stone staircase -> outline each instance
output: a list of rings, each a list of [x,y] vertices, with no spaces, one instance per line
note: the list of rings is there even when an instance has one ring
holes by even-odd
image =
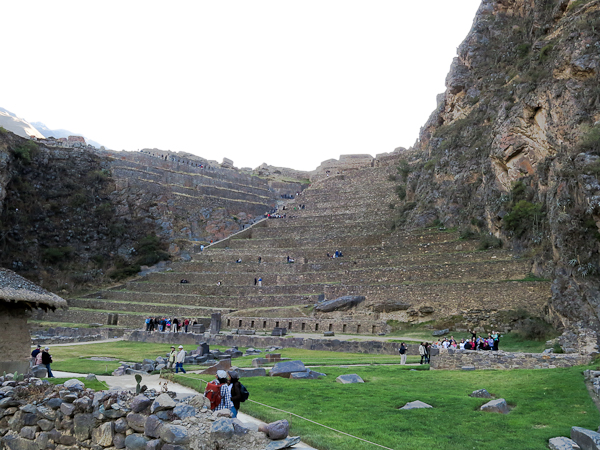
[[[97,317],[98,312],[118,314],[118,323],[142,325],[144,316],[168,316],[206,318],[213,312],[222,312],[224,327],[251,329],[268,332],[274,327],[285,327],[294,331],[318,332],[327,331],[368,334],[386,332],[388,321],[420,322],[461,316],[465,327],[487,323],[502,327],[502,310],[522,308],[539,315],[550,296],[550,282],[530,280],[531,262],[526,259],[515,259],[509,251],[498,249],[478,251],[476,241],[460,241],[458,232],[434,229],[390,232],[388,222],[390,214],[389,204],[398,202],[388,175],[395,174],[397,161],[389,160],[383,165],[347,171],[341,175],[321,179],[285,206],[286,219],[271,219],[208,247],[202,252],[193,255],[193,261],[172,263],[168,271],[150,274],[119,286],[69,301],[70,311],[54,313],[63,321],[72,322],[71,315],[79,317],[86,311]],[[367,300],[350,310],[318,313],[313,310],[318,301],[334,299],[345,295],[363,295]],[[327,258],[327,253],[332,254],[340,249],[344,256],[340,258]],[[262,277],[262,286],[254,285],[258,277]],[[288,256],[296,262],[287,263]],[[180,279],[190,282],[182,285]]]

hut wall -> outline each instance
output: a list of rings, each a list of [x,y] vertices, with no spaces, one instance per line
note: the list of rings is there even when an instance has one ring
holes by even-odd
[[[5,371],[8,373],[17,371],[21,373],[27,372],[29,368],[29,360],[31,349],[31,340],[27,320],[30,313],[25,307],[18,304],[4,302],[0,301],[0,375]]]

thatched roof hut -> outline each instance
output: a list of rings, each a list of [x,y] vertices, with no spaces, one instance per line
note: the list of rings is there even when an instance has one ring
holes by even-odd
[[[31,310],[38,308],[54,311],[58,308],[67,308],[67,302],[59,296],[49,292],[32,282],[7,269],[0,268],[0,373],[18,371],[23,374],[29,367],[30,344],[31,340],[27,323]]]

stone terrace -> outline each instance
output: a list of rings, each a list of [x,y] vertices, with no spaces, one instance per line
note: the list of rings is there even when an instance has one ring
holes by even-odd
[[[386,321],[419,322],[461,315],[472,325],[480,325],[494,319],[498,311],[521,307],[539,315],[550,296],[549,282],[527,280],[531,270],[531,260],[515,258],[506,250],[477,251],[477,242],[460,240],[457,231],[419,230],[390,233],[387,221],[390,215],[389,204],[399,202],[389,176],[396,173],[396,160],[387,159],[385,164],[377,164],[319,180],[279,212],[287,218],[269,220],[211,246],[193,256],[193,261],[173,263],[168,271],[150,274],[117,287],[69,301],[76,315],[85,310],[109,312],[138,315],[141,328],[143,315],[153,315],[204,318],[217,311],[222,312],[224,327],[269,331],[273,327],[286,327],[294,331],[332,331],[366,334],[386,331]],[[351,310],[316,314],[312,307],[320,300],[334,299],[344,295],[365,295],[367,300]],[[327,253],[333,254],[337,249],[343,252],[343,258],[327,258]],[[262,286],[254,285],[258,277],[262,277]],[[296,262],[286,263],[288,255]],[[179,284],[185,278],[189,283]]]

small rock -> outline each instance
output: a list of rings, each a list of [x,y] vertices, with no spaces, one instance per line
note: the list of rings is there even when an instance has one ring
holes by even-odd
[[[481,406],[480,410],[483,411],[500,413],[505,414],[509,413],[510,411],[506,402],[504,398],[493,400]]]
[[[230,439],[234,434],[234,428],[231,419],[223,418],[218,418],[211,426],[210,432],[213,438],[218,439]]]
[[[162,425],[162,421],[155,415],[151,415],[147,418],[144,429],[144,434],[149,437],[154,438],[160,438],[160,429]]]
[[[128,426],[137,432],[144,432],[144,429],[147,418],[148,417],[138,413],[129,412],[126,417]]]
[[[361,377],[356,374],[349,374],[345,375],[341,375],[336,378],[336,382],[342,383],[343,384],[364,383],[364,381]]]
[[[133,413],[137,413],[141,412],[148,408],[152,404],[153,400],[149,398],[142,394],[139,394],[131,400],[130,407]]]
[[[294,437],[288,437],[282,440],[270,442],[265,448],[265,450],[278,450],[288,448],[300,442],[300,438],[301,437],[298,436]]]
[[[266,434],[269,439],[274,440],[279,440],[284,439],[288,436],[289,432],[289,425],[288,421],[284,419],[259,427],[259,431],[261,431]]]
[[[113,446],[117,449],[121,449],[125,448],[125,441],[126,437],[125,434],[121,433],[116,433],[113,438]]]
[[[270,377],[277,376],[287,378],[289,378],[291,373],[298,372],[306,372],[306,367],[302,361],[288,361],[276,363],[273,368],[268,372]]]
[[[140,434],[135,433],[128,435],[125,439],[125,446],[127,450],[145,450],[147,445],[148,439]]]
[[[170,396],[166,394],[161,394],[156,398],[152,404],[151,409],[151,414],[159,411],[169,410],[175,408],[176,404],[174,400]]]
[[[107,447],[112,445],[114,433],[114,428],[112,422],[105,422],[98,427],[93,429],[92,434],[93,441],[97,444],[103,447]]]
[[[20,436],[24,438],[29,440],[33,440],[35,437],[37,430],[37,426],[26,426],[22,427],[19,433]]]
[[[182,426],[164,423],[160,430],[160,438],[164,441],[169,444],[187,444],[189,441],[188,433],[186,428]]]
[[[481,398],[491,398],[491,394],[485,389],[474,390],[471,394],[469,394],[470,397]]]
[[[400,409],[409,410],[414,409],[418,409],[433,408],[432,406],[421,401],[415,401],[406,403],[403,407],[399,408]]]
[[[184,419],[188,417],[192,417],[196,415],[196,409],[194,406],[183,404],[179,404],[173,409],[173,413],[178,417],[181,419]]]
[[[565,437],[557,437],[549,439],[549,446],[550,450],[579,450],[582,448],[576,444],[575,441]]]
[[[86,388],[85,387],[84,383],[76,379],[70,379],[64,383],[64,387],[70,390],[73,390],[80,391]]]

